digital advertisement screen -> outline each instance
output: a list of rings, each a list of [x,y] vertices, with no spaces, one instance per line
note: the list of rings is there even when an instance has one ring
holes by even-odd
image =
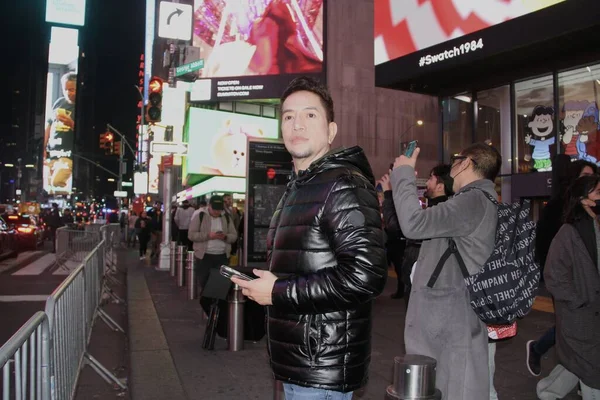
[[[52,23],[57,23],[71,25],[83,26],[85,22],[85,18],[86,0],[46,0],[46,21]]]
[[[74,140],[76,133],[75,122],[78,52],[78,30],[66,28],[52,27],[49,54],[49,66],[47,77],[43,155],[43,189],[50,195],[67,195],[72,192],[73,182],[73,152]]]
[[[248,140],[248,174],[247,181],[245,229],[244,260],[244,265],[261,264],[267,261],[267,234],[271,219],[278,205],[286,190],[293,168],[292,158],[282,142],[276,141],[263,141],[252,139]]]
[[[565,1],[566,0],[375,0],[375,19],[374,23],[375,51],[375,65],[383,63],[444,42],[464,36]],[[486,44],[476,42],[474,47],[470,41],[459,49],[460,54],[477,51]],[[425,65],[429,61],[425,58]],[[457,57],[459,53],[452,56]]]
[[[324,0],[195,0],[193,9],[192,46],[186,47],[182,65],[174,63],[180,58],[175,55],[155,61],[162,66],[168,65],[170,74],[178,79],[195,80],[191,101],[209,101],[266,98],[278,98],[283,90],[293,78],[303,75],[313,75],[324,80],[324,31],[325,9]],[[163,40],[157,45],[167,48]],[[156,54],[164,54],[162,49]]]
[[[186,159],[186,174],[193,174],[223,176],[231,176],[246,177],[246,148],[249,137],[268,139],[278,139],[278,120],[242,114],[197,108],[190,108],[188,120],[188,135],[189,155]]]

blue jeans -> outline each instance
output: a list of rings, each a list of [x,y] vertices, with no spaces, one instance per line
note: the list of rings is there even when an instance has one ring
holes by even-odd
[[[353,392],[344,393],[336,391],[298,386],[298,385],[284,383],[285,400],[351,400]]]

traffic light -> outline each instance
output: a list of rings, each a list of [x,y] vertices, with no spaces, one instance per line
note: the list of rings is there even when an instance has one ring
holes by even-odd
[[[114,139],[114,135],[109,131],[106,132],[101,134],[100,135],[100,149],[108,150],[112,150],[112,144]]]
[[[149,89],[148,104],[146,110],[146,119],[148,123],[161,122],[162,103],[163,95],[163,80],[157,77],[153,77],[149,83]]]
[[[121,141],[115,141],[113,145],[113,154],[119,156],[121,155]]]

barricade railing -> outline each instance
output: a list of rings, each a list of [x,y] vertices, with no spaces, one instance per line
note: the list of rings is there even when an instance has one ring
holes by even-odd
[[[69,229],[65,227],[61,227],[56,232],[56,268],[69,271],[78,263],[82,262],[85,258],[101,241],[101,234],[99,231],[87,230],[81,230]],[[68,265],[70,261],[74,265]]]
[[[33,399],[50,400],[50,372],[49,363],[50,359],[49,346],[49,322],[47,316],[44,312],[39,311],[30,318],[0,349],[0,367],[2,371],[2,399],[7,400],[12,397],[18,399]]]
[[[106,382],[115,384],[122,389],[127,389],[126,383],[118,378],[103,366],[86,351],[97,315],[111,328],[123,332],[122,328],[100,308],[103,295],[107,286],[104,278],[107,271],[105,260],[105,242],[101,241],[85,258],[82,264],[74,270],[50,296],[47,301],[45,311],[49,319],[49,323],[51,343],[51,379],[53,400],[64,400],[73,398],[80,372],[84,362],[94,369]]]

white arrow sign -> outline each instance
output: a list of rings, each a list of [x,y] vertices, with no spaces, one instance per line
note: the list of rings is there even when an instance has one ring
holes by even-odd
[[[162,38],[173,39],[177,39],[187,41],[191,40],[192,36],[193,7],[191,5],[175,3],[168,1],[160,1],[159,18],[159,23],[158,36]]]
[[[166,154],[183,155],[187,155],[188,151],[188,143],[174,142],[159,142],[153,141],[151,144],[150,154]]]

